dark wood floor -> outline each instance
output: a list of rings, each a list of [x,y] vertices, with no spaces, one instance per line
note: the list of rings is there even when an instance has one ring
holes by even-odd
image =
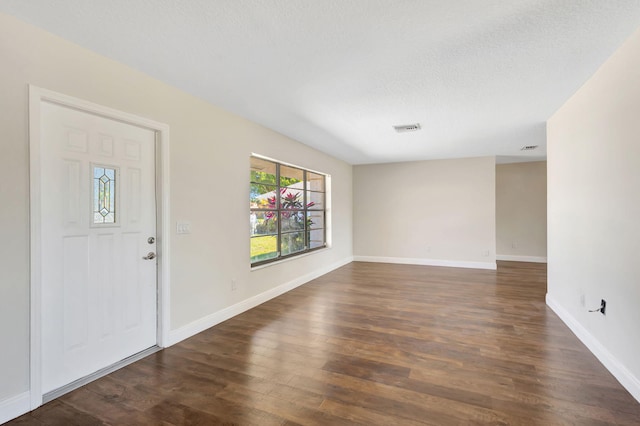
[[[497,271],[489,271],[355,262],[174,346],[113,373],[15,420],[9,425],[91,425],[95,424],[226,425],[330,425],[353,424],[377,425],[544,424],[640,424],[640,407],[544,303],[547,265],[501,262]]]

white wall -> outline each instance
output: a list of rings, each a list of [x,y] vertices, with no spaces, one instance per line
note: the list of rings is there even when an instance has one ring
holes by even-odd
[[[587,83],[556,112],[548,123],[548,303],[627,388],[640,400],[640,142],[640,33],[639,30],[609,59]],[[608,302],[606,316],[586,311],[598,307],[601,298]],[[585,306],[580,302],[583,294],[586,300]]]
[[[0,141],[0,186],[2,197],[0,212],[0,281],[0,414],[12,398],[29,390],[29,189],[27,85],[31,84],[169,124],[171,133],[171,221],[188,220],[192,226],[192,235],[172,235],[171,282],[171,327],[178,339],[220,318],[219,312],[237,303],[278,287],[330,269],[350,259],[352,254],[352,166],[227,112],[118,63],[93,53],[0,13],[0,127],[2,134]],[[332,175],[333,248],[304,257],[254,271],[250,270],[249,255],[248,197],[249,156],[254,152]],[[236,278],[238,290],[232,293],[230,282]]]
[[[388,261],[393,262],[491,268],[495,268],[495,159],[491,157],[354,166],[354,255],[356,260]]]
[[[547,196],[546,161],[538,161],[496,165],[496,242],[498,259],[522,261],[537,261],[542,262],[546,260],[547,252]]]

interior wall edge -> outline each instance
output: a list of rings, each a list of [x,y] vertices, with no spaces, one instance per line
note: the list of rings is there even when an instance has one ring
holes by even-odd
[[[482,262],[468,261],[448,260],[421,258],[384,257],[374,256],[365,256],[355,255],[353,261],[380,263],[405,264],[427,266],[451,267],[460,268],[497,270],[497,265],[495,261]]]
[[[353,257],[347,257],[342,260],[318,269],[249,298],[199,319],[170,332],[168,338],[166,347],[173,345],[180,342],[218,324],[242,313],[270,300],[307,283],[323,275],[348,264],[353,261]]]
[[[506,255],[496,254],[496,260],[503,261],[527,262],[538,263],[547,263],[547,257],[537,256],[530,256],[510,255]]]
[[[638,402],[640,402],[640,379],[637,377],[619,361],[616,357],[575,318],[557,300],[547,293],[546,298],[546,303],[553,311],[567,326],[576,336],[594,355],[601,363]]]

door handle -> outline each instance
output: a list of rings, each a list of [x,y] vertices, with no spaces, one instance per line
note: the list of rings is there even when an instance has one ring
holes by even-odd
[[[157,255],[153,252],[150,252],[146,255],[148,256],[143,257],[144,260],[151,260],[155,258],[156,256]]]

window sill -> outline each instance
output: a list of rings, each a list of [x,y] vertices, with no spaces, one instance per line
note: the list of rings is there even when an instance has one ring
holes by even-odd
[[[324,252],[332,248],[328,246],[323,248],[314,250],[306,253],[286,258],[261,265],[251,266],[249,270],[254,271],[269,267],[283,263],[295,260],[312,255],[319,253]]]

